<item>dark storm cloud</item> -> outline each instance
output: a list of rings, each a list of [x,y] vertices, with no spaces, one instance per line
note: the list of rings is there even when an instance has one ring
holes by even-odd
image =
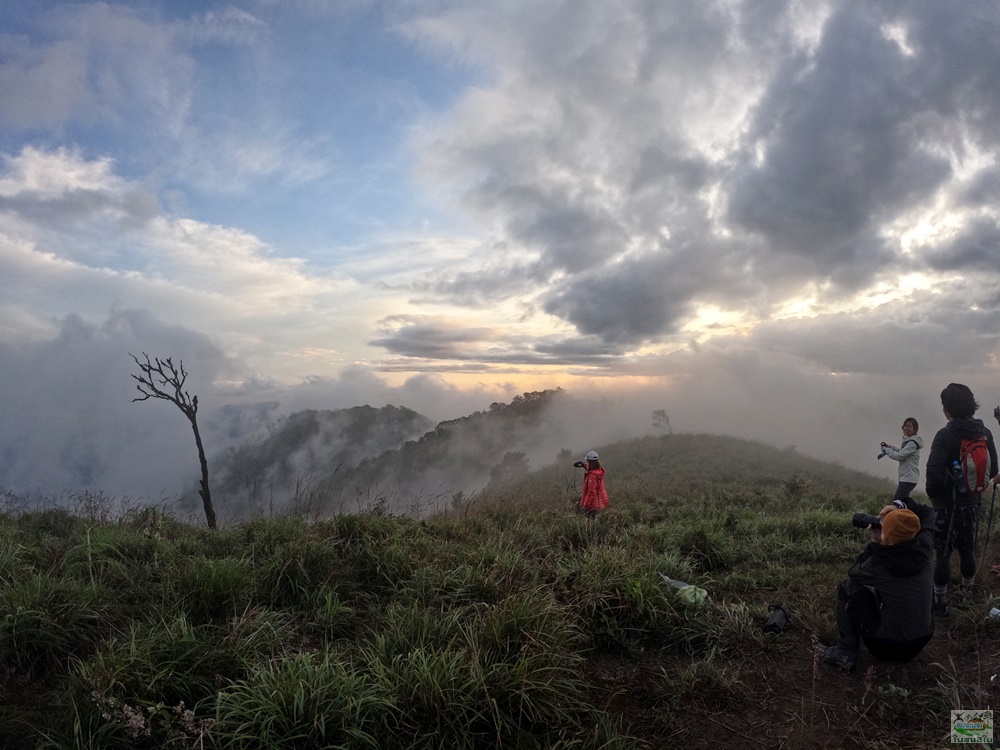
[[[492,304],[507,292],[531,297],[533,305],[612,345],[632,348],[674,337],[703,303],[766,319],[772,306],[806,295],[828,303],[901,271],[977,269],[989,262],[990,220],[962,228],[960,238],[904,256],[897,236],[902,221],[942,200],[953,210],[994,204],[1000,187],[992,152],[1000,143],[1000,88],[993,82],[1000,67],[1000,8],[986,3],[960,9],[949,3],[666,4],[619,6],[612,19],[599,6],[552,5],[524,25],[523,8],[489,19],[490,49],[503,76],[455,111],[454,131],[442,131],[430,150],[437,165],[464,177],[464,199],[500,227],[503,242],[538,254],[537,263],[493,263],[482,273],[439,278],[429,291],[465,305]],[[461,127],[494,103],[499,115],[483,128]],[[986,163],[972,179],[957,174],[976,160]],[[487,31],[464,26],[470,45]]]
[[[716,169],[684,134],[686,112],[713,106],[724,97],[723,82],[732,51],[726,53],[732,19],[724,6],[711,3],[615,7],[568,3],[540,9],[527,5],[500,19],[490,18],[490,46],[502,48],[518,71],[505,86],[485,94],[508,106],[479,133],[462,127],[463,108],[456,110],[456,128],[431,144],[429,162],[452,173],[470,175],[464,199],[480,213],[497,219],[509,244],[540,254],[537,263],[492,268],[480,278],[472,274],[437,284],[436,291],[462,303],[494,298],[493,290],[512,286],[496,278],[506,272],[518,282],[533,281],[537,293],[555,281],[561,289],[541,297],[548,309],[581,326],[581,333],[601,332],[610,341],[633,340],[671,328],[691,291],[664,287],[671,299],[665,309],[653,300],[659,293],[647,280],[632,279],[614,268],[637,249],[657,246],[662,234],[676,235],[709,229],[710,206],[702,191],[710,188]],[[582,311],[574,298],[573,287],[579,280],[581,297],[597,287],[637,293],[644,306],[627,322],[622,311],[606,305],[609,321],[598,321],[600,310]],[[469,98],[469,115],[491,104]],[[696,76],[699,85],[691,86],[687,76]],[[595,271],[607,280],[594,282]]]
[[[394,354],[432,359],[467,359],[478,357],[480,353],[479,344],[496,341],[500,338],[496,331],[484,328],[468,328],[431,319],[423,319],[417,316],[393,316],[381,322],[381,327],[390,329],[387,334],[371,340],[369,344],[382,347]]]
[[[545,299],[544,306],[546,312],[571,321],[583,335],[597,334],[608,343],[633,344],[656,337],[674,326],[677,320],[685,314],[688,300],[682,296],[673,294],[672,283],[676,281],[667,257],[654,264],[644,257],[616,265],[602,273],[578,277],[567,283],[556,287]]]
[[[453,321],[415,316],[397,316],[382,322],[389,328],[387,334],[370,342],[402,357],[443,361],[433,369],[437,372],[462,371],[489,371],[492,365],[561,365],[610,366],[619,362],[624,348],[607,342],[604,338],[595,336],[557,336],[517,335],[501,329],[466,327]],[[379,364],[381,370],[413,370],[413,361],[401,363],[389,360]],[[443,363],[448,361],[463,363],[455,366]]]
[[[869,280],[895,249],[875,236],[886,223],[924,202],[929,202],[954,173],[945,153],[966,153],[965,133],[978,148],[994,149],[1000,141],[994,124],[1000,108],[1000,92],[994,81],[1000,58],[995,41],[1000,30],[1000,8],[986,3],[959,9],[951,3],[933,2],[916,4],[864,5],[835,5],[814,55],[792,58],[772,83],[757,110],[751,139],[765,148],[763,164],[745,166],[735,172],[730,199],[731,217],[742,226],[766,236],[777,251],[810,256],[816,263],[815,273],[857,286]],[[982,263],[985,248],[975,244],[989,234],[988,227],[974,226],[963,231],[964,238],[927,254],[933,268],[973,268]],[[994,166],[982,169],[958,194],[951,207],[987,204],[996,194],[998,180]]]
[[[921,64],[883,34],[882,19],[867,6],[847,4],[839,6],[826,24],[816,53],[782,69],[758,107],[749,141],[764,149],[763,163],[746,165],[735,172],[729,199],[730,215],[740,226],[767,237],[776,251],[805,256],[813,261],[813,276],[840,278],[841,270],[849,267],[856,278],[859,264],[869,276],[889,257],[889,249],[871,241],[883,221],[931,194],[952,174],[949,162],[927,149],[928,120],[919,83]]]
[[[898,13],[897,19],[905,25],[909,44],[914,50],[917,67],[911,82],[928,110],[949,119],[953,132],[960,128],[970,128],[977,142],[992,149],[1000,145],[1000,133],[996,127],[1000,112],[1000,89],[996,84],[996,72],[1000,67],[1000,46],[996,43],[1000,30],[1000,7],[995,3],[976,3],[960,6],[941,0],[921,3],[900,3],[892,6]]]
[[[995,218],[977,217],[969,221],[957,235],[936,245],[922,249],[922,255],[930,267],[939,270],[953,271],[957,270],[976,271],[993,276],[1000,270],[1000,226]]]
[[[696,193],[706,185],[711,175],[711,169],[705,160],[682,152],[671,153],[658,144],[650,144],[640,150],[637,155],[636,164],[629,181],[629,188],[632,193],[640,193],[644,190],[662,191],[665,197],[679,198]]]
[[[627,234],[618,218],[594,196],[587,197],[585,190],[564,185],[518,184],[498,186],[488,185],[480,187],[478,200],[496,205],[503,205],[508,215],[507,230],[513,239],[532,249],[539,248],[543,250],[540,268],[545,271],[586,269],[603,262],[619,253],[627,240]]]
[[[1000,198],[1000,170],[995,166],[978,170],[975,174],[960,191],[958,197],[958,204],[970,207],[986,206],[997,203]]]
[[[1000,306],[980,289],[960,286],[952,289],[931,293],[916,293],[906,298],[859,311],[777,321],[758,326],[746,341],[747,345],[760,350],[796,356],[833,373],[910,375],[917,373],[929,375],[980,371],[991,362],[1000,347]]]
[[[542,354],[556,358],[565,363],[576,362],[590,364],[596,364],[603,361],[609,364],[619,363],[624,350],[623,347],[611,344],[596,336],[563,338],[551,337],[535,341],[534,349]]]
[[[565,276],[572,281],[585,276],[588,269],[605,269],[614,262],[620,288],[627,274],[618,261],[633,241],[660,241],[665,213],[669,213],[676,236],[705,244],[704,234],[711,230],[705,218],[706,206],[697,193],[707,185],[714,169],[704,160],[678,146],[675,153],[668,152],[664,145],[649,145],[631,158],[623,175],[628,201],[613,212],[606,206],[599,206],[596,196],[569,195],[567,186],[558,186],[547,193],[538,186],[515,186],[505,196],[490,195],[492,205],[503,205],[508,216],[506,247],[513,245],[539,251],[539,258],[533,262],[503,263],[503,248],[485,256],[484,268],[413,286],[415,291],[446,296],[452,303],[478,307],[518,294],[525,294]],[[628,263],[634,272],[644,277],[650,270]],[[595,332],[581,327],[582,334]],[[566,318],[575,322],[577,315]]]

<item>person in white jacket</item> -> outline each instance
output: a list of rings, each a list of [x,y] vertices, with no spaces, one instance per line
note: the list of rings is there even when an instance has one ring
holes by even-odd
[[[918,424],[916,419],[909,417],[904,420],[902,427],[902,442],[900,448],[881,442],[881,453],[899,462],[898,479],[898,484],[892,500],[902,500],[909,497],[911,493],[916,486],[919,478],[919,469],[920,451],[923,446],[923,438],[917,434]]]

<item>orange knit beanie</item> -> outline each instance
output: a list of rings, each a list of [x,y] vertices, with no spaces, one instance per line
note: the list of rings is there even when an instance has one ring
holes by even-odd
[[[882,538],[883,544],[892,545],[913,539],[921,529],[921,525],[919,519],[915,513],[907,509],[893,510],[884,517],[882,527]]]

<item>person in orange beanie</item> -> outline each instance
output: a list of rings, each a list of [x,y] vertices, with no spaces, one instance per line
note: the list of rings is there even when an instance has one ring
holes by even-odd
[[[822,658],[827,663],[851,672],[857,664],[859,642],[863,641],[870,654],[881,660],[908,661],[917,655],[930,640],[934,631],[934,620],[931,610],[933,590],[934,537],[936,526],[936,514],[933,508],[916,503],[909,497],[884,507],[880,514],[882,521],[880,528],[869,527],[870,543],[849,570],[848,577],[838,585],[835,615],[838,633],[838,644],[823,649]]]
[[[892,546],[915,538],[921,528],[921,524],[917,515],[908,509],[902,509],[897,512],[890,512],[883,519],[881,534],[881,544],[885,546]]]

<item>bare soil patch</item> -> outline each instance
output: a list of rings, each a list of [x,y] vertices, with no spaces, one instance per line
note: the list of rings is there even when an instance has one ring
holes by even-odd
[[[678,657],[621,658],[602,657],[590,663],[590,673],[607,711],[621,720],[625,729],[642,748],[758,748],[800,750],[840,749],[874,750],[936,748],[950,746],[950,710],[955,709],[984,709],[992,707],[1000,696],[1000,628],[977,612],[983,608],[972,601],[950,618],[937,623],[934,639],[914,661],[904,664],[877,661],[862,647],[857,669],[851,674],[822,663],[815,652],[816,637],[795,626],[772,638],[781,640],[765,653],[732,655],[732,674],[741,684],[738,690],[688,696],[676,707],[663,700],[665,680],[681,673],[689,660]]]

